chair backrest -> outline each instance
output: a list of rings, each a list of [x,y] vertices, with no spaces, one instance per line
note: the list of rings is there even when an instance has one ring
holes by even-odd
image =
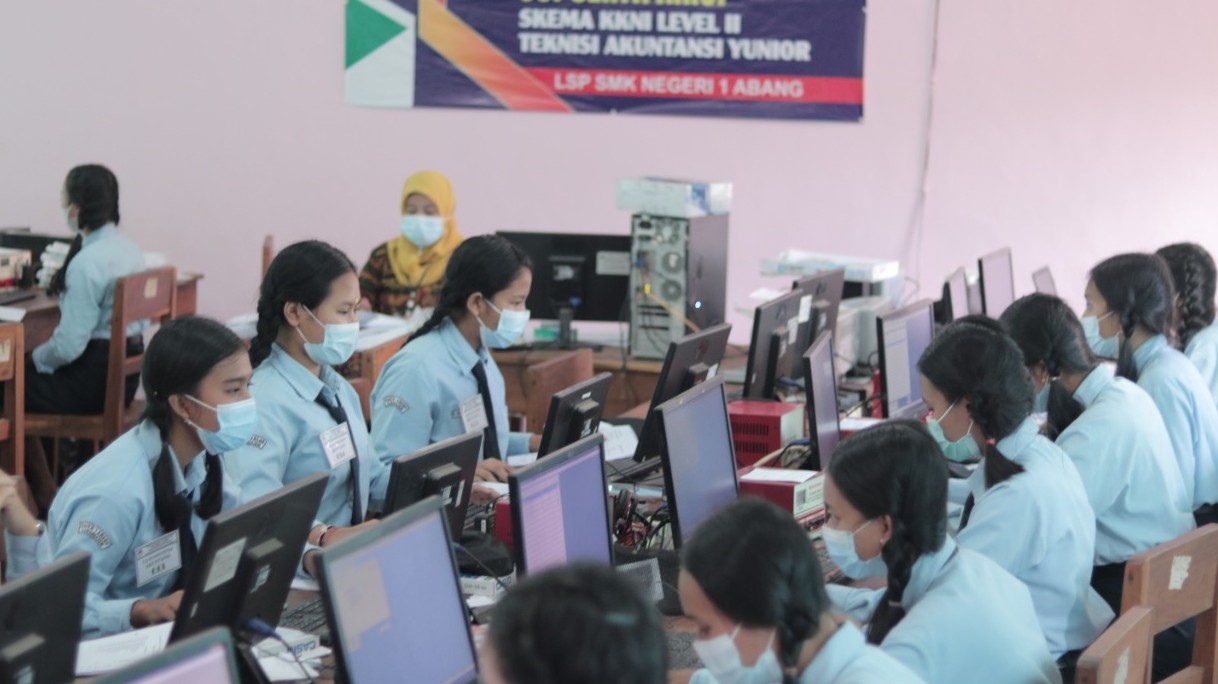
[[[592,378],[594,374],[593,352],[589,349],[579,349],[529,366],[526,371],[527,423],[529,430],[540,433],[546,419],[553,394],[579,382]]]
[[[125,404],[126,378],[140,373],[143,357],[143,351],[133,356],[127,356],[126,331],[129,325],[146,320],[154,324],[162,324],[172,319],[176,313],[176,268],[162,267],[116,279],[107,376],[106,395],[103,413],[108,442],[122,433]]]
[[[24,329],[21,323],[0,323],[0,383],[3,383],[3,407],[2,417],[4,421],[7,435],[0,444],[0,465],[7,473],[17,476],[24,475],[24,441],[25,437],[24,414],[24,374],[25,370],[24,349]]]
[[[1150,665],[1153,636],[1151,632],[1153,610],[1146,606],[1137,606],[1132,608],[1111,624],[1098,639],[1082,653],[1077,664],[1075,681],[1079,684],[1146,684],[1149,680]]]

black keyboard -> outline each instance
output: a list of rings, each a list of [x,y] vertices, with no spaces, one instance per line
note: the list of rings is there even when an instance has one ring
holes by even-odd
[[[681,631],[667,631],[668,663],[668,669],[673,670],[697,669],[702,667],[702,663],[692,645],[697,636],[695,632]]]
[[[331,637],[321,597],[293,606],[283,612],[279,625],[317,636],[323,645],[329,646],[331,642]]]
[[[660,469],[662,464],[661,459],[657,458],[649,458],[639,463],[629,459],[621,459],[604,462],[604,471],[606,478],[609,482],[635,482],[655,471]]]
[[[0,306],[7,305],[35,298],[35,292],[27,290],[17,290],[9,292],[0,293]]]

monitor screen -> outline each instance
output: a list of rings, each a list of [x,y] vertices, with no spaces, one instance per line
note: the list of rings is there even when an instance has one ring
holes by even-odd
[[[236,680],[232,679],[229,667],[229,657],[224,644],[217,644],[191,657],[167,664],[161,669],[138,678],[129,680],[133,684],[236,684]]]
[[[78,643],[81,636],[86,591],[90,574],[90,554],[79,552],[67,556],[44,567],[0,586],[0,682],[31,682],[37,684],[72,681],[74,677]]]
[[[998,318],[1015,299],[1011,254],[1010,249],[1004,249],[979,258],[979,270],[983,307],[983,313],[992,318]]]
[[[680,395],[658,409],[665,438],[664,461],[669,504],[673,527],[674,545],[680,546],[706,518],[737,497],[736,464],[722,377]]]
[[[924,300],[879,317],[877,321],[877,331],[884,413],[885,418],[918,418],[925,413],[917,367],[917,362],[932,340],[934,335],[933,304]]]
[[[946,322],[950,322],[964,317],[970,314],[968,286],[965,269],[959,268],[948,277],[947,286],[951,307],[950,316]]]
[[[430,499],[388,518],[368,533],[324,553],[323,583],[340,663],[348,681],[375,684],[406,681],[431,682],[474,682],[477,674],[465,603],[460,587],[440,500]]]
[[[125,669],[97,680],[97,684],[237,684],[241,681],[237,673],[234,646],[228,629],[216,628],[173,644],[160,653],[139,661]]]
[[[1057,292],[1054,278],[1049,267],[1046,266],[1033,273],[1033,279],[1036,292],[1056,296]]]
[[[434,443],[411,454],[399,457],[393,461],[382,514],[386,516],[408,507],[430,496],[437,495],[445,500],[449,516],[449,529],[459,536],[463,531],[482,443],[483,432],[473,432]]]
[[[612,542],[608,512],[607,487],[604,474],[603,436],[597,434],[579,441],[509,478],[513,523],[513,535],[517,548],[519,572],[533,573],[579,560],[612,564]]]
[[[496,233],[509,240],[529,255],[533,265],[532,274],[533,280],[526,304],[535,320],[551,320],[559,318],[559,308],[569,307],[575,320],[616,322],[627,320],[627,296],[629,285],[631,238],[629,234],[618,235],[562,233],[500,232]]]
[[[836,334],[837,319],[845,283],[845,269],[834,269],[796,280],[792,289],[801,292],[800,308],[801,313],[797,343],[797,356],[804,353],[821,330],[827,328]],[[804,315],[806,310],[815,310],[812,315]]]
[[[840,424],[836,377],[833,360],[833,337],[831,331],[823,331],[815,340],[803,358],[804,364],[807,408],[810,430],[814,434],[816,446],[816,470],[827,470],[833,452],[840,439]]]
[[[538,451],[539,456],[543,456],[589,435],[596,431],[600,423],[612,380],[612,374],[605,372],[553,394]]]
[[[800,302],[803,295],[798,291],[792,291],[756,307],[744,385],[744,397],[750,399],[769,399],[774,397],[774,386],[778,377],[788,377],[796,373],[795,369],[781,367],[781,361],[798,359],[799,354],[789,354],[787,347],[797,342],[799,321],[801,316]]]

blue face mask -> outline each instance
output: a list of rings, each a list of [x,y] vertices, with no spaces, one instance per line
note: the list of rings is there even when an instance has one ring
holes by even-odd
[[[869,520],[854,531],[837,530],[826,525],[821,528],[822,536],[829,557],[842,571],[848,577],[856,580],[887,575],[887,568],[881,553],[871,559],[865,561],[859,558],[854,540],[855,535],[869,525],[873,520]]]
[[[1100,322],[1115,312],[1111,311],[1101,317],[1089,316],[1082,317],[1081,322],[1088,345],[1097,356],[1107,359],[1114,359],[1118,357],[1120,352],[1120,342],[1119,335],[1104,338],[1100,331]]]
[[[486,303],[501,316],[496,330],[491,330],[479,319],[483,343],[490,349],[502,349],[510,347],[522,336],[530,318],[530,311],[500,310],[490,300],[486,299]]]
[[[427,248],[438,242],[443,236],[445,230],[444,217],[414,214],[403,215],[401,226],[401,232],[409,241],[421,249]]]
[[[971,419],[969,426],[965,433],[960,439],[953,441],[947,439],[941,427],[941,422],[951,411],[958,402],[954,402],[941,417],[928,417],[926,423],[929,432],[939,445],[945,456],[950,460],[962,463],[974,461],[980,458],[981,454],[980,449],[971,433],[974,423]]]
[[[359,322],[340,324],[324,324],[306,307],[302,307],[315,322],[324,327],[324,335],[322,343],[315,343],[309,342],[300,329],[296,328],[297,333],[304,341],[304,349],[307,356],[317,364],[334,366],[344,364],[353,354],[359,339]]]
[[[216,413],[220,430],[214,432],[201,428],[188,420],[187,423],[196,429],[207,453],[218,455],[235,450],[245,445],[253,435],[257,425],[257,412],[255,399],[251,397],[241,401],[211,406],[192,396],[185,395],[199,405],[209,409]]]
[[[1051,380],[1048,380],[1043,386],[1036,396],[1035,395],[1033,410],[1034,413],[1047,413],[1048,408]]]

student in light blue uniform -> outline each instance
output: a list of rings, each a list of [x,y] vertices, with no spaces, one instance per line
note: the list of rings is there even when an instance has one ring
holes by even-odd
[[[984,458],[968,480],[972,504],[966,503],[957,538],[961,546],[984,554],[1027,585],[1051,653],[1066,666],[1103,631],[1115,615],[1090,585],[1095,549],[1096,521],[1078,471],[1066,454],[1042,435],[1031,415],[1035,390],[1019,349],[995,320],[968,316],[947,327],[926,350],[919,362],[922,396],[934,414],[927,424],[947,458],[957,460]]]
[[[44,534],[6,537],[17,563],[14,571],[28,571],[78,551],[89,552],[91,560],[83,624],[83,636],[91,638],[173,620],[182,595],[181,586],[191,568],[208,519],[243,502],[240,490],[222,466],[220,454],[247,441],[257,423],[256,406],[248,391],[252,369],[243,342],[221,324],[196,317],[185,317],[166,323],[149,343],[141,373],[147,401],[143,420],[70,476],[52,506]]]
[[[526,253],[500,236],[478,236],[465,240],[450,257],[440,298],[431,318],[383,368],[372,396],[372,440],[381,461],[386,464],[432,443],[476,430],[484,433],[483,452],[477,475],[478,480],[505,481],[509,470],[503,458],[537,450],[537,436],[526,433],[509,432],[504,380],[489,350],[509,347],[519,339],[530,316],[525,306],[532,280],[532,266]]]
[[[721,684],[731,682],[782,682],[786,684],[900,684],[924,681],[895,659],[867,642],[854,624],[831,615],[819,560],[803,529],[784,511],[762,499],[744,498],[721,509],[700,526],[683,551],[678,583],[683,611],[699,628],[694,647],[705,667],[692,673],[692,684]]]
[[[1192,493],[1184,488],[1167,430],[1152,400],[1137,384],[1115,375],[1111,366],[1098,364],[1088,346],[1079,320],[1063,301],[1051,295],[1035,294],[1017,300],[1002,314],[1002,322],[1019,347],[1038,390],[1036,410],[1049,412],[1044,430],[1075,463],[1096,516],[1096,549],[1091,584],[1115,612],[1120,610],[1125,562],[1132,556],[1193,530]]]
[[[1087,307],[1083,320],[1089,343],[1098,354],[1118,352],[1117,374],[1134,381],[1150,395],[1165,422],[1185,486],[1191,493],[1194,516],[1198,525],[1218,521],[1218,512],[1214,505],[1218,500],[1218,407],[1195,366],[1169,343],[1175,302],[1170,271],[1162,259],[1154,255],[1132,253],[1111,257],[1093,268],[1085,293]]]
[[[1160,249],[1155,253],[1165,260],[1172,274],[1176,293],[1175,318],[1175,343],[1194,364],[1214,397],[1218,402],[1218,326],[1215,322],[1215,295],[1218,270],[1210,253],[1196,243],[1177,243]]]
[[[360,295],[355,267],[341,251],[321,241],[305,241],[288,246],[274,258],[261,284],[256,335],[249,350],[255,371],[251,388],[260,405],[259,426],[246,446],[225,456],[247,497],[253,499],[321,471],[330,475],[308,543],[324,547],[340,540],[364,524],[368,512],[378,510],[385,499],[389,471],[372,451],[358,394],[332,367],[348,361],[359,339],[358,310]]]
[[[1026,586],[985,556],[958,545],[947,534],[947,467],[939,448],[923,426],[913,421],[896,420],[856,433],[838,445],[825,478],[824,495],[827,516],[823,534],[828,556],[852,579],[885,578],[888,586],[882,590],[859,589],[836,585],[826,587],[835,609],[863,623],[867,639],[927,682],[986,682],[992,684],[1058,683],[1063,679],[1050,653]]]

